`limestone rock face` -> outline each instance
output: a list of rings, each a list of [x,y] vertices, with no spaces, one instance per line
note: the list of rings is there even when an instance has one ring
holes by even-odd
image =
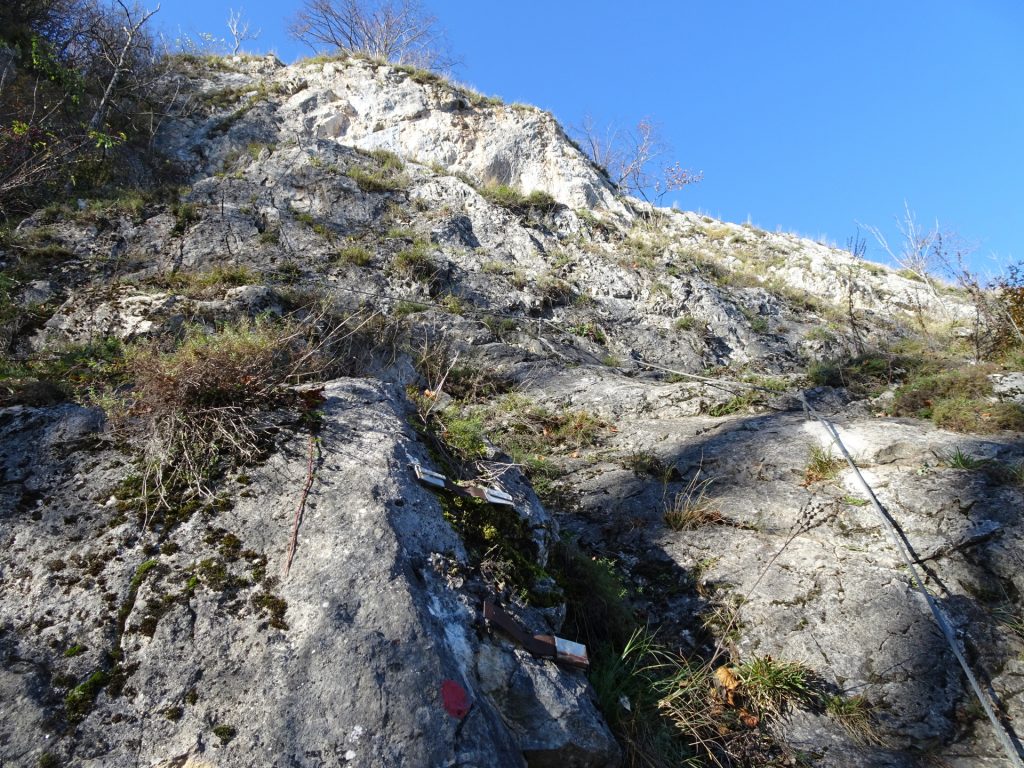
[[[0,685],[0,764],[98,766],[616,766],[630,747],[615,742],[592,686],[609,681],[532,656],[480,618],[483,599],[498,597],[533,634],[571,631],[572,611],[546,571],[566,540],[621,579],[637,614],[669,646],[695,659],[781,659],[803,663],[822,698],[789,704],[746,735],[776,751],[729,756],[735,765],[793,764],[813,753],[821,766],[997,765],[1000,753],[926,607],[845,464],[817,477],[808,467],[834,450],[803,402],[827,415],[911,546],[913,557],[1011,721],[1024,715],[1021,435],[956,435],[917,419],[891,418],[900,372],[897,354],[885,359],[893,380],[870,392],[814,385],[807,373],[819,363],[916,342],[920,328],[971,334],[969,296],[914,280],[821,243],[621,198],[543,111],[489,100],[427,74],[356,59],[299,63],[241,59],[184,68],[167,81],[177,109],[156,136],[162,172],[180,175],[137,205],[104,199],[26,217],[0,255],[4,269],[26,253],[53,260],[10,295],[26,316],[0,329],[11,358],[35,366],[0,377]],[[76,386],[106,364],[88,356],[94,345],[158,353],[204,332],[282,322],[315,340],[325,400],[312,414],[267,401],[273,425],[255,460],[209,480],[208,494],[168,510],[174,524],[156,525],[140,479],[151,434],[128,440],[133,414],[86,406],[139,392],[126,354],[105,389]],[[482,525],[472,539],[451,500],[416,482],[410,465],[439,466],[459,439],[472,458],[451,466],[510,493],[522,565],[536,582],[528,594],[488,555],[503,531]],[[993,407],[1023,401],[1020,371],[993,374]],[[551,194],[554,205],[495,200],[488,182]],[[67,381],[20,392],[11,382],[57,370]],[[828,708],[838,701],[864,706],[854,727]],[[284,393],[315,399],[316,383],[288,378]],[[593,428],[592,440],[558,429],[564,415]],[[441,692],[465,693],[453,716]],[[500,448],[499,434],[523,440],[526,449]],[[297,549],[284,573],[298,508]],[[447,421],[409,420],[417,407]]]
[[[452,589],[430,564],[436,552],[465,558],[433,495],[415,483],[408,463],[425,460],[411,440],[392,387],[366,381],[340,381],[326,387],[313,490],[299,529],[297,549],[288,575],[281,575],[297,499],[308,469],[304,446],[295,442],[246,481],[245,492],[213,525],[201,515],[185,523],[160,547],[116,512],[109,486],[125,469],[115,452],[80,449],[102,424],[95,412],[69,408],[2,410],[5,531],[3,665],[0,687],[7,702],[2,721],[5,762],[28,766],[51,740],[53,752],[72,765],[103,766],[146,764],[287,765],[522,765],[525,756],[532,764],[615,765],[619,750],[595,708],[584,676],[520,654],[502,638],[480,638],[478,596]],[[59,706],[47,687],[55,673],[87,678],[91,669],[109,670],[111,656],[127,679],[116,692],[108,681],[70,731],[53,723]],[[443,705],[441,691],[446,680],[464,687],[472,706],[463,719],[451,716]],[[493,669],[525,676],[510,686]],[[80,539],[69,531],[102,530],[106,531]],[[86,464],[103,467],[86,482]],[[509,732],[506,721],[523,724]]]

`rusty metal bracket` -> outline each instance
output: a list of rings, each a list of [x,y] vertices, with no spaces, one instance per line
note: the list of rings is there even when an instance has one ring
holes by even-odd
[[[585,670],[589,668],[586,646],[554,635],[532,635],[522,628],[517,621],[491,600],[485,600],[483,604],[483,615],[486,620],[506,633],[533,655],[544,658],[550,658],[559,663]]]

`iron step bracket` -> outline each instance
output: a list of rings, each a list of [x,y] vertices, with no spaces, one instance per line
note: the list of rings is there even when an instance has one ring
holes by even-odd
[[[444,489],[448,487],[448,483],[447,478],[443,475],[423,467],[418,463],[413,463],[412,466],[417,479],[422,483],[434,487]]]
[[[498,489],[488,487],[484,489],[485,499],[490,503],[495,505],[510,506],[514,506],[513,500],[510,494]]]

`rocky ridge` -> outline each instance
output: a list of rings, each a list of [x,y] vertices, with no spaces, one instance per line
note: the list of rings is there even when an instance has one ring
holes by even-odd
[[[60,258],[25,284],[18,300],[39,315],[11,338],[19,354],[45,355],[108,338],[135,345],[250,318],[294,317],[316,323],[318,301],[380,329],[374,344],[349,350],[351,371],[322,388],[316,436],[285,417],[262,461],[220,477],[214,498],[173,525],[136,514],[138,456],[108,433],[96,407],[26,398],[1,410],[4,538],[0,567],[2,699],[18,703],[0,717],[0,756],[9,764],[136,765],[616,765],[622,754],[603,718],[617,719],[605,700],[603,717],[586,675],[531,655],[480,620],[481,600],[498,595],[531,632],[560,633],[572,627],[545,574],[564,533],[613,570],[633,594],[633,607],[674,648],[698,657],[718,630],[732,660],[767,657],[802,662],[832,695],[872,706],[859,732],[823,706],[798,701],[754,729],[773,744],[748,755],[743,734],[718,759],[738,764],[913,765],[932,757],[956,766],[1002,764],[998,751],[929,615],[845,469],[810,474],[808,467],[830,444],[793,395],[799,389],[836,422],[869,481],[898,524],[1011,723],[1020,719],[1021,681],[1020,485],[993,470],[1024,462],[1019,432],[966,437],[918,420],[886,417],[895,385],[870,399],[844,388],[808,388],[807,366],[937,330],[969,333],[968,299],[812,241],[621,199],[552,119],[533,107],[503,105],[423,73],[358,59],[298,63],[242,59],[183,65],[174,85],[179,116],[164,126],[157,145],[188,185],[136,208],[84,199],[78,209],[41,211],[24,221],[4,260],[48,248]],[[468,417],[488,434],[470,466],[512,495],[516,517],[496,523],[544,574],[524,585],[479,553],[464,511],[416,482],[410,465],[469,471],[446,457]],[[526,413],[543,437],[554,434],[550,456],[508,456]],[[697,488],[708,497],[697,525],[669,526],[665,509]],[[293,567],[279,575],[301,489],[310,481]],[[461,718],[444,709],[440,688],[446,680],[463,687],[472,706]],[[557,414],[587,414],[586,431],[565,432]],[[734,382],[744,378],[778,393],[753,400]],[[998,374],[995,397],[1014,398],[1013,372]],[[981,464],[950,462],[958,452]]]

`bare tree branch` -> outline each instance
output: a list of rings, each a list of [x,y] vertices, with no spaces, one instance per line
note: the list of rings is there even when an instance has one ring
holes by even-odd
[[[114,92],[125,73],[129,69],[126,64],[133,49],[138,33],[151,17],[160,10],[159,4],[154,10],[143,13],[139,18],[140,9],[135,8],[131,9],[121,0],[116,0],[121,8],[126,22],[122,27],[124,40],[103,95],[88,125],[90,131],[98,131],[102,126]],[[133,14],[138,18],[133,22]]]
[[[236,11],[229,9],[229,15],[226,23],[232,39],[232,46],[231,55],[237,55],[241,46],[244,42],[257,39],[261,32],[261,30],[250,31],[250,22],[244,19],[242,10]]]
[[[941,240],[941,231],[937,221],[931,229],[926,229],[918,223],[915,213],[911,210],[908,203],[904,200],[904,214],[902,219],[897,219],[896,225],[901,237],[898,251],[891,246],[879,228],[874,226],[865,226],[866,230],[873,236],[879,245],[892,260],[903,269],[907,270],[925,284],[945,316],[949,318],[950,312],[942,298],[934,279],[935,270],[939,265],[934,263],[935,252],[934,245]]]
[[[650,202],[647,193],[652,190],[660,200],[668,191],[678,190],[702,180],[704,174],[686,169],[677,162],[659,168],[654,161],[668,152],[668,146],[662,139],[654,123],[648,118],[641,119],[633,130],[623,130],[610,126],[603,131],[597,129],[591,117],[587,116],[573,132],[584,151],[621,193],[639,195]]]
[[[288,27],[290,34],[316,51],[336,51],[362,54],[390,62],[418,66],[439,71],[449,70],[455,62],[448,52],[444,33],[434,15],[428,14],[417,0],[306,0]]]

